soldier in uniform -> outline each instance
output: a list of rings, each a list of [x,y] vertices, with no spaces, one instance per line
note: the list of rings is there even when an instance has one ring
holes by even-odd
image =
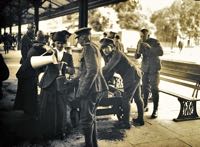
[[[144,96],[144,106],[146,111],[148,111],[148,99],[150,90],[151,90],[153,99],[153,112],[151,116],[151,118],[155,118],[157,117],[157,113],[159,100],[159,91],[158,87],[160,79],[159,74],[159,70],[161,69],[161,65],[159,57],[163,55],[163,50],[158,40],[154,39],[149,37],[149,32],[147,29],[143,29],[140,31],[141,37],[141,38],[138,43],[136,52],[135,57],[137,59],[141,57],[142,54],[142,63],[141,68],[143,72],[142,84]]]
[[[117,127],[125,129],[129,129],[131,126],[129,121],[130,113],[130,109],[131,105],[130,104],[133,97],[137,107],[138,113],[138,117],[135,119],[133,119],[133,125],[137,126],[141,126],[144,125],[143,112],[143,102],[141,98],[140,81],[141,77],[141,73],[139,69],[132,63],[129,60],[124,53],[115,49],[116,47],[114,44],[113,40],[112,40],[108,38],[105,38],[100,41],[101,45],[101,51],[102,49],[105,57],[106,55],[109,59],[105,66],[103,68],[103,72],[104,76],[107,81],[112,77],[114,73],[118,73],[122,78],[123,80],[124,94],[122,99],[123,117],[122,121],[116,124]]]
[[[107,85],[102,73],[101,62],[101,55],[98,49],[95,44],[90,41],[90,33],[91,29],[86,27],[80,29],[75,32],[78,42],[83,48],[83,52],[81,60],[78,79],[79,79],[78,88],[76,95],[76,99],[80,102],[80,123],[83,133],[85,137],[85,143],[86,147],[97,147],[96,126],[96,108],[102,96],[108,89]]]

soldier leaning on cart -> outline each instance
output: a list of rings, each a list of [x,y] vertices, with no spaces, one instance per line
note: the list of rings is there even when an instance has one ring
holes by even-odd
[[[123,81],[124,92],[122,100],[123,116],[122,121],[116,124],[116,127],[121,128],[128,129],[132,126],[131,125],[129,121],[130,113],[130,104],[133,97],[136,103],[138,112],[138,116],[137,118],[132,120],[133,125],[137,126],[141,126],[144,125],[143,112],[143,102],[141,98],[140,81],[141,77],[141,73],[139,69],[132,63],[129,61],[125,54],[118,50],[116,50],[116,47],[112,39],[106,38],[100,40],[101,46],[101,52],[103,56],[107,61],[106,62],[105,60],[106,64],[103,68],[103,72],[104,76],[107,81],[111,78],[112,78],[114,73],[117,73],[122,77]]]

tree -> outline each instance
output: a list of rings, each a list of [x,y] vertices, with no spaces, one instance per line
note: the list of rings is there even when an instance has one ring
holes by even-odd
[[[151,17],[151,22],[155,24],[157,32],[155,33],[157,37],[160,41],[168,42],[171,42],[172,44],[172,49],[173,47],[173,43],[175,42],[178,35],[179,24],[180,12],[179,3],[178,1],[174,3],[173,3],[171,7],[169,8],[165,8],[155,12]]]
[[[119,21],[118,22],[121,28],[126,29],[140,29],[145,27],[145,28],[149,26],[147,22],[145,22],[146,16],[141,14],[140,11],[140,4],[138,0],[128,0],[128,1],[115,4],[111,6],[118,14]]]
[[[93,29],[98,32],[99,31],[104,31],[104,27],[105,29],[108,25],[108,21],[109,22],[108,18],[105,17],[101,15],[101,13],[96,9],[92,9],[94,10],[90,10],[89,13],[89,17],[88,21],[90,22],[88,22],[92,28]]]
[[[78,27],[78,16],[79,18],[78,13],[74,13],[72,14],[64,16],[66,17],[66,22],[68,22],[67,30],[72,29],[70,28]],[[69,22],[70,22],[70,23],[69,24]]]
[[[88,18],[88,23],[91,27],[94,30],[98,32],[99,31],[103,31],[108,25],[109,20],[105,17],[101,15],[101,13],[97,10],[99,9],[92,9],[94,10],[89,10],[88,16],[89,20]],[[68,24],[67,29],[74,28],[74,27],[78,27],[78,20],[79,14],[77,13],[73,13],[75,14],[66,15],[66,18],[67,22],[71,22],[69,23]]]
[[[171,7],[160,10],[154,13],[151,18],[151,22],[155,24],[157,29],[156,36],[162,41],[172,42],[176,41],[177,35],[181,38],[185,35],[189,37],[189,41],[191,37],[197,39],[200,37],[200,3],[192,0],[176,0],[172,5]]]
[[[188,36],[188,39],[193,38],[197,40],[200,36],[200,2],[196,2],[192,0],[183,0],[182,4],[181,5],[182,10],[180,14],[180,22],[181,32],[182,32]]]

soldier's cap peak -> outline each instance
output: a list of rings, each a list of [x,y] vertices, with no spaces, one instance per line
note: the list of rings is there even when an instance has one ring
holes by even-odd
[[[81,28],[76,31],[75,30],[76,38],[77,38],[82,35],[89,35],[91,30],[91,28],[86,27],[82,27],[84,28]]]
[[[140,32],[145,33],[149,33],[149,30],[145,28],[144,28],[140,30]]]
[[[112,39],[108,38],[104,38],[100,40],[101,46],[101,48],[103,48],[109,45],[113,45],[114,43],[114,41]]]

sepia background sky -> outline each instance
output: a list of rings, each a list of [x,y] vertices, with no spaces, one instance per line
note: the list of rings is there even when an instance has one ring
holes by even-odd
[[[165,7],[167,7],[171,5],[174,1],[175,0],[139,0],[142,5],[142,7],[147,8],[148,10],[148,8],[152,10],[153,11],[161,9]]]
[[[139,0],[140,4],[141,3],[143,11],[145,11],[145,13],[147,13],[151,12],[156,11],[165,7],[169,7],[175,0]]]

